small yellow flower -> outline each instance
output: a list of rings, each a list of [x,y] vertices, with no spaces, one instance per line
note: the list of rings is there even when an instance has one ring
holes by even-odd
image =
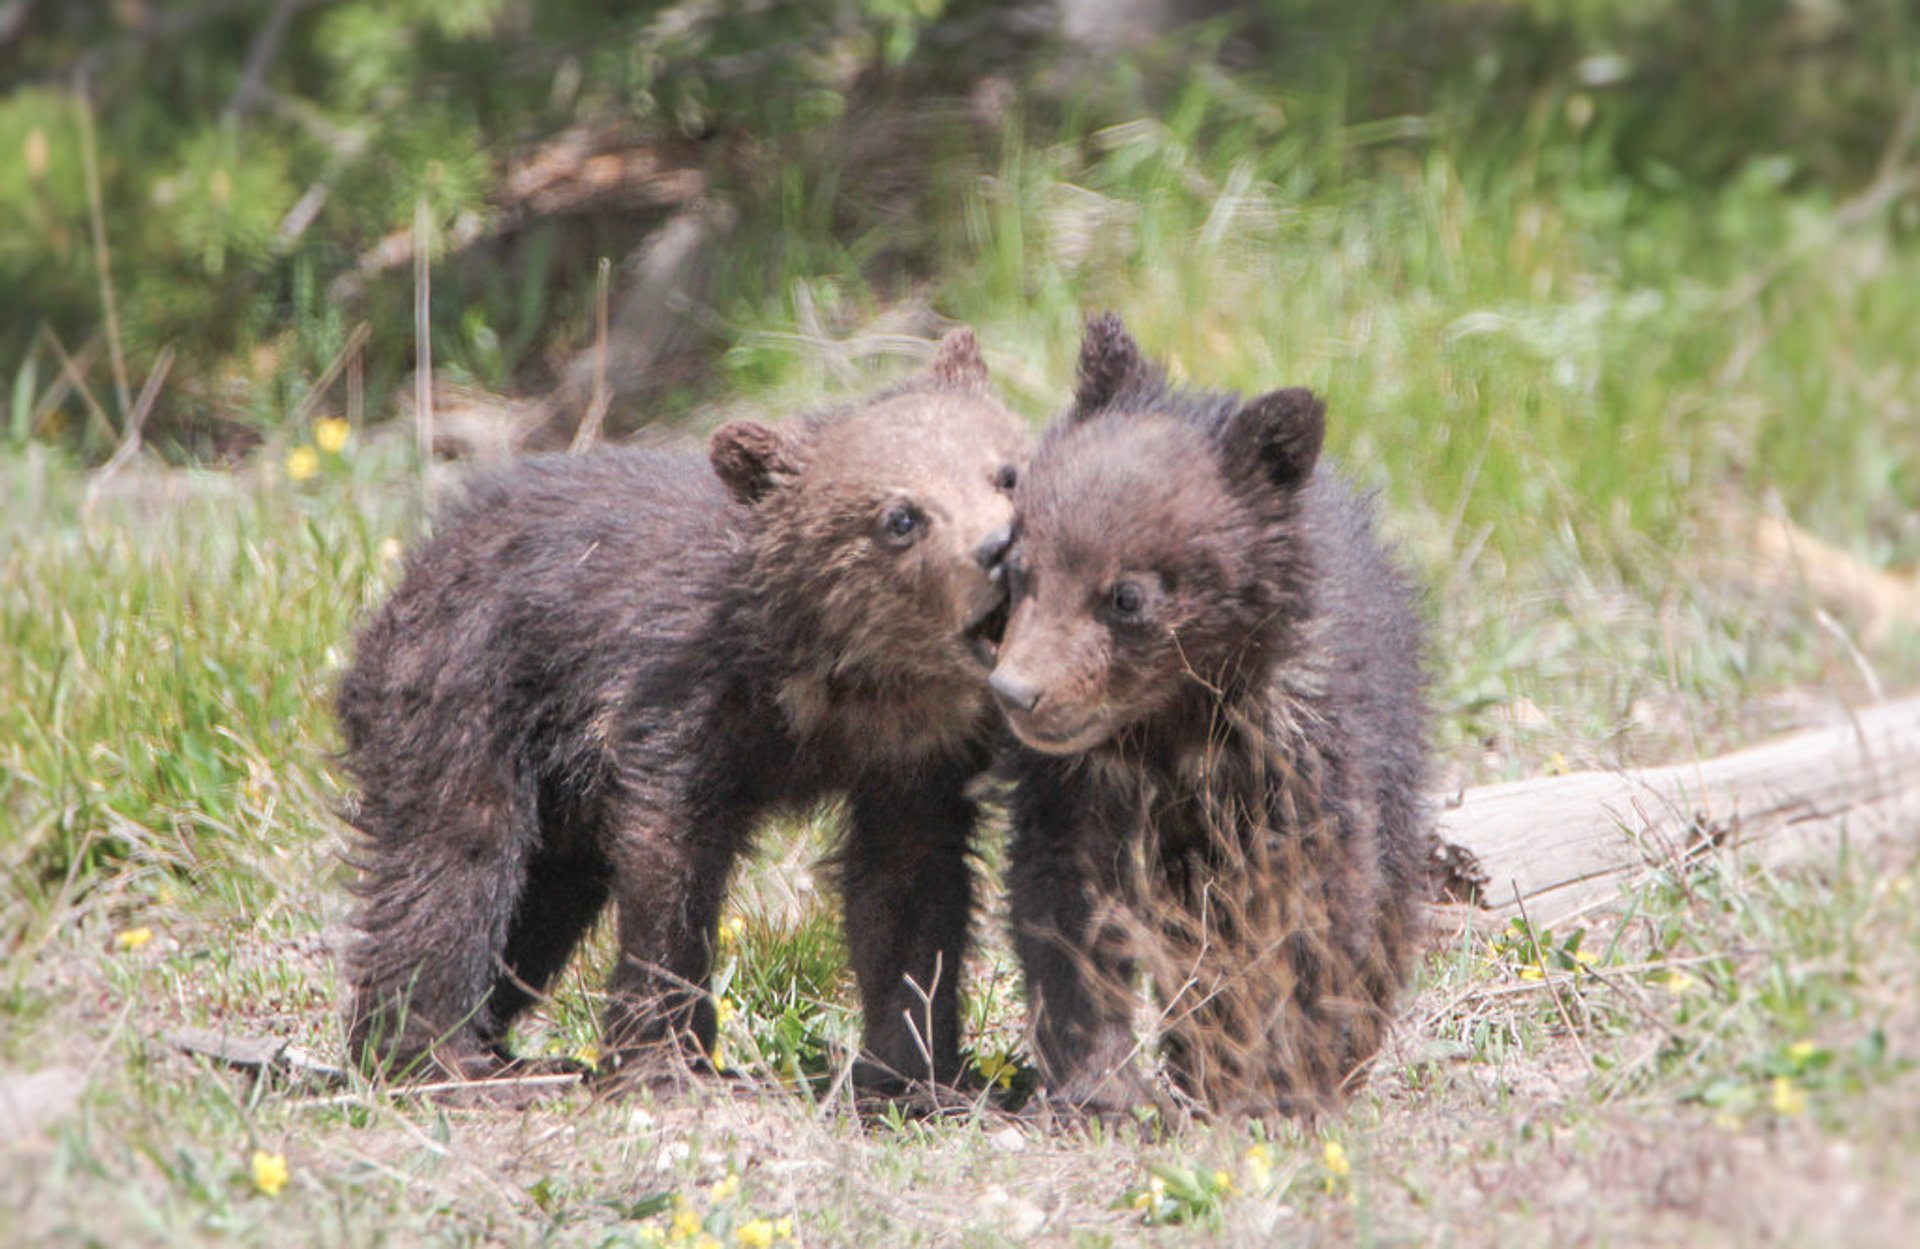
[[[589,1041],[578,1047],[573,1054],[574,1059],[589,1068],[597,1070],[603,1056],[602,1050],[597,1043]]]
[[[719,928],[719,943],[724,948],[735,946],[743,939],[746,929],[746,922],[743,916],[734,915],[722,922]]]
[[[115,937],[115,945],[118,950],[126,952],[136,951],[146,945],[153,939],[154,933],[150,927],[142,926],[118,932]]]
[[[1247,1169],[1255,1187],[1265,1189],[1271,1184],[1273,1169],[1271,1151],[1266,1143],[1256,1143],[1247,1150],[1245,1158]]]
[[[740,1177],[736,1174],[729,1174],[709,1187],[709,1195],[711,1200],[716,1203],[727,1201],[737,1194],[740,1186]]]
[[[289,1170],[283,1154],[255,1150],[251,1157],[250,1168],[252,1181],[259,1191],[269,1196],[276,1196],[283,1190],[289,1179]]]
[[[1016,1064],[1008,1053],[995,1054],[976,1059],[976,1067],[980,1074],[991,1084],[1004,1088],[1009,1088],[1018,1069]]]
[[[1135,1194],[1130,1204],[1134,1210],[1148,1211],[1159,1205],[1165,1199],[1165,1181],[1159,1175],[1150,1175],[1146,1186]]]
[[[344,450],[350,438],[351,426],[347,420],[336,417],[327,417],[315,422],[313,433],[314,440],[320,450],[332,455],[338,455]]]
[[[693,1244],[693,1249],[723,1249],[720,1241],[715,1237],[709,1234],[702,1234],[696,1238]]]
[[[1351,1166],[1348,1154],[1344,1147],[1339,1141],[1330,1139],[1324,1144],[1323,1155],[1325,1166],[1331,1175],[1338,1178],[1345,1178],[1350,1174]]]
[[[666,1237],[664,1229],[656,1223],[649,1223],[642,1226],[638,1231],[638,1239],[642,1245],[659,1245],[665,1243]]]
[[[1518,973],[1519,978],[1524,981],[1536,982],[1544,980],[1544,972],[1536,965],[1527,965],[1519,968]]]
[[[1787,1054],[1797,1065],[1804,1065],[1817,1051],[1817,1046],[1812,1041],[1803,1039],[1794,1043],[1788,1047]]]
[[[1597,956],[1591,951],[1583,948],[1573,952],[1572,956],[1576,962],[1582,965],[1591,967],[1597,963]]]
[[[1679,997],[1698,991],[1701,982],[1684,971],[1676,969],[1667,972],[1659,983],[1668,991]]]
[[[774,1228],[776,1237],[781,1240],[792,1240],[794,1235],[794,1225],[792,1217],[784,1215],[775,1221]]]
[[[285,467],[288,477],[295,482],[305,481],[313,477],[319,471],[319,455],[312,446],[300,445],[289,452],[286,458]]]
[[[700,1233],[702,1221],[700,1215],[689,1205],[682,1204],[676,1211],[669,1225],[669,1234],[673,1240],[680,1241],[689,1240]]]
[[[1802,1113],[1805,1108],[1805,1099],[1801,1091],[1791,1078],[1784,1076],[1777,1076],[1772,1080],[1769,1100],[1773,1112],[1782,1116],[1793,1116]]]
[[[1212,1186],[1216,1192],[1226,1195],[1233,1195],[1236,1190],[1232,1177],[1226,1169],[1216,1169],[1212,1176]]]
[[[776,1228],[774,1222],[759,1216],[742,1224],[735,1229],[734,1235],[736,1244],[752,1249],[770,1249],[776,1239]]]

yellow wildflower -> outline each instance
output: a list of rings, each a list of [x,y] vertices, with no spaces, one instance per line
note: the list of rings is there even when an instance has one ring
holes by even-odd
[[[1330,1139],[1324,1144],[1323,1155],[1325,1165],[1330,1174],[1339,1178],[1345,1178],[1350,1174],[1351,1166],[1348,1154],[1344,1147],[1339,1141]]]
[[[664,1229],[656,1223],[649,1223],[640,1227],[638,1231],[638,1241],[644,1245],[655,1245],[664,1244],[666,1238]]]
[[[729,1068],[726,1031],[737,1011],[734,1005],[728,998],[722,997],[715,1000],[716,1030],[709,1057],[716,1070],[724,1071]]]
[[[1212,1186],[1216,1192],[1226,1195],[1232,1195],[1235,1191],[1235,1186],[1232,1177],[1226,1169],[1216,1169],[1212,1176]]]
[[[695,1239],[692,1249],[722,1249],[721,1242],[715,1237],[709,1234],[702,1234]]]
[[[794,1233],[793,1217],[784,1215],[775,1221],[774,1229],[776,1237],[781,1240],[792,1240]]]
[[[1538,982],[1544,980],[1544,974],[1540,967],[1533,965],[1527,965],[1519,968],[1518,973],[1520,979],[1524,981]]]
[[[602,1050],[597,1043],[589,1041],[578,1047],[573,1054],[574,1059],[590,1069],[598,1069],[602,1056]]]
[[[1161,1203],[1165,1197],[1165,1182],[1159,1175],[1151,1175],[1145,1188],[1136,1193],[1130,1204],[1134,1210],[1148,1211]]]
[[[709,1190],[710,1199],[716,1203],[727,1201],[737,1194],[740,1186],[740,1177],[736,1174],[730,1174],[712,1185]]]
[[[1789,1046],[1787,1052],[1789,1057],[1798,1065],[1804,1065],[1817,1051],[1817,1046],[1812,1041],[1803,1039]]]
[[[117,950],[129,952],[138,950],[150,942],[155,934],[150,927],[143,926],[121,931],[114,936]]]
[[[1017,1065],[1007,1053],[981,1057],[976,1060],[976,1068],[989,1083],[1004,1088],[1010,1087],[1017,1070]]]
[[[1801,1114],[1805,1108],[1804,1096],[1799,1088],[1790,1077],[1778,1076],[1772,1080],[1769,1103],[1774,1113],[1783,1116],[1791,1116]]]
[[[1270,1186],[1273,1170],[1271,1152],[1266,1143],[1255,1143],[1247,1152],[1245,1160],[1249,1174],[1255,1186],[1262,1189]]]
[[[314,439],[320,450],[333,455],[337,455],[342,452],[350,439],[351,425],[347,420],[335,417],[327,417],[315,422],[313,433]]]
[[[285,467],[288,477],[295,482],[304,481],[313,477],[319,471],[319,455],[312,446],[301,445],[289,452],[286,458]]]
[[[700,1233],[702,1222],[700,1215],[690,1205],[682,1204],[676,1211],[669,1225],[669,1235],[676,1241],[689,1240]]]
[[[719,928],[719,942],[723,948],[737,945],[745,935],[746,922],[743,916],[735,915],[722,922]]]
[[[1591,967],[1597,963],[1597,957],[1592,951],[1582,948],[1573,952],[1572,956],[1577,963]]]
[[[255,1150],[251,1157],[250,1168],[252,1181],[259,1191],[269,1196],[276,1196],[283,1190],[289,1179],[289,1169],[283,1154]]]
[[[775,1223],[765,1218],[757,1217],[740,1225],[734,1233],[736,1243],[749,1249],[770,1249],[776,1237]]]
[[[1684,995],[1697,991],[1701,982],[1684,971],[1676,969],[1667,972],[1660,982],[1666,990],[1678,996]]]

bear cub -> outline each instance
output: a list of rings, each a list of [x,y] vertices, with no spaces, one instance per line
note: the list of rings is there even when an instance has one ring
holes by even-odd
[[[990,760],[999,720],[985,682],[1005,605],[1000,564],[1010,539],[1011,493],[1028,445],[1024,426],[989,395],[985,365],[970,330],[948,334],[928,370],[859,404],[774,428],[743,420],[716,430],[707,455],[633,448],[530,460],[478,481],[409,558],[399,588],[365,626],[337,697],[356,802],[358,904],[345,963],[350,1048],[361,1063],[401,1070],[431,1062],[459,1076],[484,1077],[513,1062],[504,1042],[512,1020],[547,988],[605,905],[615,905],[619,953],[604,1022],[609,1057],[647,1071],[670,1052],[698,1060],[714,1043],[715,1011],[706,988],[724,891],[732,868],[768,815],[844,797],[847,828],[835,857],[851,957],[863,1004],[867,1084],[953,1080],[960,1072],[958,986],[973,904],[970,853],[977,815],[966,789]]]
[[[1426,753],[1422,637],[1411,589],[1374,537],[1369,508],[1320,461],[1325,409],[1307,390],[1285,389],[1251,399],[1172,386],[1109,313],[1087,327],[1072,408],[1043,435],[1016,494],[1017,536],[1006,566],[1013,606],[990,684],[1019,742],[1008,867],[1011,916],[1035,1021],[1038,1058],[1051,1100],[1104,1114],[1149,1100],[1152,1090],[1133,1062],[1137,979],[1155,987],[1165,1064],[1184,1097],[1217,1111],[1305,1113],[1329,1104],[1379,1043],[1388,1009],[1419,948],[1433,837],[1422,795]]]

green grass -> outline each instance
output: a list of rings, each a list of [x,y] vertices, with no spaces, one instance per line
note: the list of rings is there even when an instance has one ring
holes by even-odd
[[[990,1115],[863,1126],[822,1097],[857,1030],[814,826],[773,830],[735,894],[740,930],[721,969],[728,1057],[743,1079],[678,1097],[591,1101],[579,1092],[521,1111],[438,1106],[359,1086],[253,1083],[170,1050],[166,1030],[210,1026],[339,1054],[332,944],[345,910],[329,693],[359,613],[390,584],[394,546],[418,530],[418,490],[399,425],[365,430],[309,482],[288,481],[280,442],[232,473],[128,468],[105,481],[16,436],[0,458],[0,1104],[40,1105],[0,1147],[0,1243],[605,1244],[755,1240],[761,1219],[791,1217],[800,1244],[1401,1243],[1904,1242],[1919,1204],[1920,911],[1912,837],[1779,876],[1716,870],[1649,888],[1577,933],[1458,929],[1428,961],[1398,1037],[1344,1117],[1318,1125],[1196,1127],[1164,1137],[1032,1133]],[[1111,306],[1184,378],[1246,389],[1311,383],[1332,402],[1332,454],[1383,501],[1385,524],[1430,592],[1441,772],[1445,785],[1709,753],[1866,694],[1863,667],[1889,689],[1920,683],[1920,637],[1764,553],[1754,527],[1780,515],[1834,544],[1848,571],[1908,586],[1920,551],[1919,252],[1903,207],[1862,212],[1756,158],[1719,187],[1623,177],[1569,99],[1543,96],[1500,145],[1400,141],[1311,113],[1295,123],[1204,74],[1145,123],[1076,129],[1077,115],[1008,129],[989,171],[957,184],[935,234],[942,284],[915,297],[978,326],[1004,393],[1037,420],[1062,403],[1083,313]],[[912,301],[850,275],[881,241],[822,244],[838,188],[796,169],[778,211],[802,243],[737,258],[779,273],[777,299],[724,304],[728,404],[783,412],[850,384],[837,353],[806,343],[795,327],[850,342]],[[995,896],[969,980],[975,1056],[989,1076],[1018,1066],[1024,1019]],[[610,957],[603,934],[518,1039],[528,1050],[577,1054],[593,1042],[595,994]],[[261,1192],[254,1151],[286,1158],[285,1191]],[[22,370],[11,411],[28,410],[48,374]]]

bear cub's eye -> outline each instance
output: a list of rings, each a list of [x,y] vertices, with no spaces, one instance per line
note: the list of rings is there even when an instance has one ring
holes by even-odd
[[[1137,582],[1128,580],[1115,583],[1110,592],[1110,608],[1115,619],[1128,622],[1139,620],[1146,607],[1147,593],[1143,586]]]
[[[1003,465],[998,471],[995,477],[995,484],[999,490],[1010,492],[1016,487],[1018,480],[1018,472],[1014,465]]]
[[[924,516],[911,504],[901,503],[890,509],[883,518],[882,529],[887,540],[894,545],[903,547],[915,541],[924,525]]]

